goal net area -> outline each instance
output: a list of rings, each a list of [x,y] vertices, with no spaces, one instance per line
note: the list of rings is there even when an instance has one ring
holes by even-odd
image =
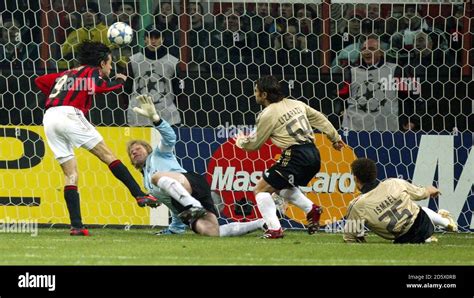
[[[474,154],[472,149],[474,125],[473,44],[473,5],[471,1],[354,1],[214,1],[124,0],[112,1],[19,0],[0,2],[0,215],[0,220],[34,220],[44,224],[69,223],[63,192],[64,180],[60,168],[47,145],[42,125],[45,97],[33,83],[37,76],[77,66],[77,44],[86,39],[102,41],[113,50],[113,73],[125,73],[130,76],[122,92],[95,96],[89,117],[113,151],[129,168],[139,182],[142,174],[131,167],[125,145],[131,139],[142,139],[156,145],[160,136],[148,123],[131,112],[138,94],[148,93],[152,96],[162,117],[172,124],[177,135],[176,154],[184,169],[205,174],[222,222],[251,220],[260,217],[252,190],[263,171],[274,163],[282,151],[268,141],[259,151],[247,153],[235,147],[232,137],[239,131],[249,132],[255,128],[256,117],[262,108],[254,101],[254,80],[264,75],[275,75],[280,79],[285,94],[323,112],[339,131],[348,146],[341,152],[334,151],[323,135],[315,131],[315,141],[321,153],[322,169],[303,190],[312,201],[324,208],[322,223],[327,232],[337,230],[349,203],[358,194],[349,164],[357,157],[369,157],[377,162],[379,180],[395,176],[422,185],[436,185],[442,193],[439,198],[418,202],[435,210],[447,208],[456,219],[462,232],[474,230],[473,211]],[[107,167],[85,150],[79,149],[77,153],[83,222],[89,225],[168,225],[169,211],[163,206],[156,209],[139,208],[126,189],[112,176]],[[118,21],[129,23],[135,35],[130,45],[119,47],[107,40],[107,27]],[[275,196],[282,223],[286,228],[304,228],[304,213]],[[159,32],[161,47],[150,47],[149,32]]]

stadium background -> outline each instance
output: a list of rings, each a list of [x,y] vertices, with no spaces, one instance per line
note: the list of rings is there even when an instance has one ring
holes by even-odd
[[[255,124],[255,117],[261,108],[253,100],[253,82],[261,75],[273,73],[282,79],[286,93],[325,113],[351,147],[341,155],[327,148],[322,172],[327,174],[327,187],[321,183],[318,195],[311,195],[328,210],[323,220],[338,222],[353,195],[350,178],[339,185],[336,175],[347,177],[348,166],[354,155],[371,157],[379,162],[379,178],[400,177],[422,184],[436,183],[444,192],[439,202],[431,199],[429,206],[434,209],[440,207],[451,210],[463,230],[472,229],[474,155],[471,151],[474,126],[472,97],[474,90],[472,80],[472,3],[460,1],[423,3],[417,5],[415,1],[367,1],[354,5],[341,1],[268,3],[269,13],[275,20],[275,28],[268,32],[257,25],[264,19],[258,14],[256,2],[202,2],[202,14],[190,13],[191,1],[172,2],[174,21],[164,26],[157,24],[157,8],[167,1],[106,1],[97,1],[102,20],[108,24],[116,21],[118,7],[128,4],[137,12],[130,21],[137,34],[129,53],[139,51],[143,44],[143,28],[154,22],[168,38],[164,46],[181,57],[175,82],[177,107],[182,116],[182,125],[176,129],[178,135],[177,154],[186,169],[207,173],[209,182],[215,185],[216,202],[222,213],[222,219],[250,219],[257,216],[251,192],[246,188],[245,173],[251,178],[253,172],[260,171],[278,155],[278,150],[268,146],[255,155],[248,155],[230,147],[227,138],[219,138],[219,131],[234,126]],[[35,76],[60,69],[63,65],[60,46],[67,34],[80,26],[80,10],[87,5],[86,1],[44,1],[4,1],[0,3],[2,30],[0,99],[0,147],[0,218],[37,219],[42,223],[67,223],[60,171],[44,141],[41,125],[44,97],[33,85]],[[341,72],[330,65],[342,47],[348,22],[359,22],[364,34],[379,33],[381,38],[390,41],[391,29],[397,31],[411,5],[425,22],[447,41],[446,48],[439,46],[423,67],[420,95],[415,98],[407,97],[402,101],[414,110],[401,110],[400,132],[357,132],[345,130],[340,124],[344,103],[336,92],[342,80]],[[104,166],[80,149],[78,153],[81,176],[80,188],[85,222],[92,224],[146,225],[167,224],[166,210],[151,211],[138,208],[122,186],[117,183]],[[123,160],[127,160],[124,143],[131,138],[140,137],[156,143],[156,135],[151,128],[128,128],[125,115],[128,95],[97,96],[90,117],[91,122],[98,126],[106,141]],[[277,40],[282,41],[292,18],[300,25],[297,35],[306,37],[307,48],[276,48]],[[210,169],[221,163],[241,173],[231,183],[232,189],[223,189]],[[238,38],[229,44],[220,43],[213,36],[230,30],[237,20]],[[291,208],[285,210],[285,227],[300,227],[301,214]],[[394,52],[390,47],[385,53],[397,63],[403,64],[402,49]],[[303,31],[304,18],[297,15],[302,8],[311,26]],[[413,119],[414,128],[408,130],[402,124],[407,119]],[[203,24],[193,29],[201,15]],[[15,54],[7,55],[13,44]],[[395,11],[402,11],[402,16],[395,16]]]

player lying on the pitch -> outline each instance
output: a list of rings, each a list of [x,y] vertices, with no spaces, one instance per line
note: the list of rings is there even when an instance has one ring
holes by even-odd
[[[424,187],[416,186],[402,179],[390,178],[379,183],[376,179],[377,173],[375,162],[366,158],[359,158],[350,165],[358,189],[362,192],[360,196],[350,202],[347,212],[343,238],[345,242],[365,242],[364,233],[364,224],[376,234],[386,239],[392,240],[396,243],[420,243],[436,241],[436,238],[432,237],[435,225],[454,232],[458,230],[457,224],[447,210],[441,210],[437,213],[428,208],[419,206],[412,201],[425,199],[438,196],[440,192],[437,188],[430,186]]]
[[[241,223],[237,222],[219,226],[217,218],[218,213],[213,202],[209,185],[202,175],[186,171],[178,162],[173,152],[176,141],[176,134],[168,123],[159,117],[150,96],[141,94],[137,99],[140,103],[140,108],[134,107],[134,111],[152,120],[155,127],[161,134],[161,141],[154,150],[147,142],[140,140],[132,140],[127,145],[127,151],[133,165],[142,172],[146,189],[173,212],[196,233],[207,236],[236,236],[248,233],[263,227],[265,221],[261,219],[250,222]]]

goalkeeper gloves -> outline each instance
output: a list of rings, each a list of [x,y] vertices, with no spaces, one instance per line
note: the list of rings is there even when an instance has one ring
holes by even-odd
[[[134,107],[133,110],[136,113],[144,116],[150,119],[154,122],[158,122],[160,119],[153,102],[151,96],[147,95],[140,95],[136,98],[140,105],[140,107]]]

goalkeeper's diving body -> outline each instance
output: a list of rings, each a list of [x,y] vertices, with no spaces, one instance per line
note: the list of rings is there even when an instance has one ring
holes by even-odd
[[[197,234],[208,236],[236,236],[244,234],[263,228],[264,223],[263,219],[243,223],[235,222],[219,226],[217,218],[218,213],[212,200],[210,187],[202,175],[187,171],[179,164],[173,151],[176,141],[176,135],[169,123],[159,117],[150,96],[141,94],[137,99],[141,106],[133,108],[135,112],[151,119],[155,127],[161,135],[161,139],[157,147],[153,149],[148,143],[142,140],[133,140],[127,143],[127,151],[133,165],[143,173],[145,188],[162,203],[166,205],[184,223],[188,225]],[[179,227],[176,216],[174,216],[170,227]]]
[[[385,239],[394,240],[394,243],[420,243],[436,241],[436,237],[432,237],[435,225],[454,232],[458,230],[457,224],[447,210],[440,209],[437,213],[428,208],[418,206],[414,201],[439,196],[439,190],[432,186],[422,187],[414,185],[402,179],[391,178],[378,183],[376,179],[377,175],[376,165],[372,160],[365,158],[358,158],[350,165],[358,189],[362,192],[360,196],[350,202],[347,212],[343,238],[345,242],[365,242],[364,226]]]

